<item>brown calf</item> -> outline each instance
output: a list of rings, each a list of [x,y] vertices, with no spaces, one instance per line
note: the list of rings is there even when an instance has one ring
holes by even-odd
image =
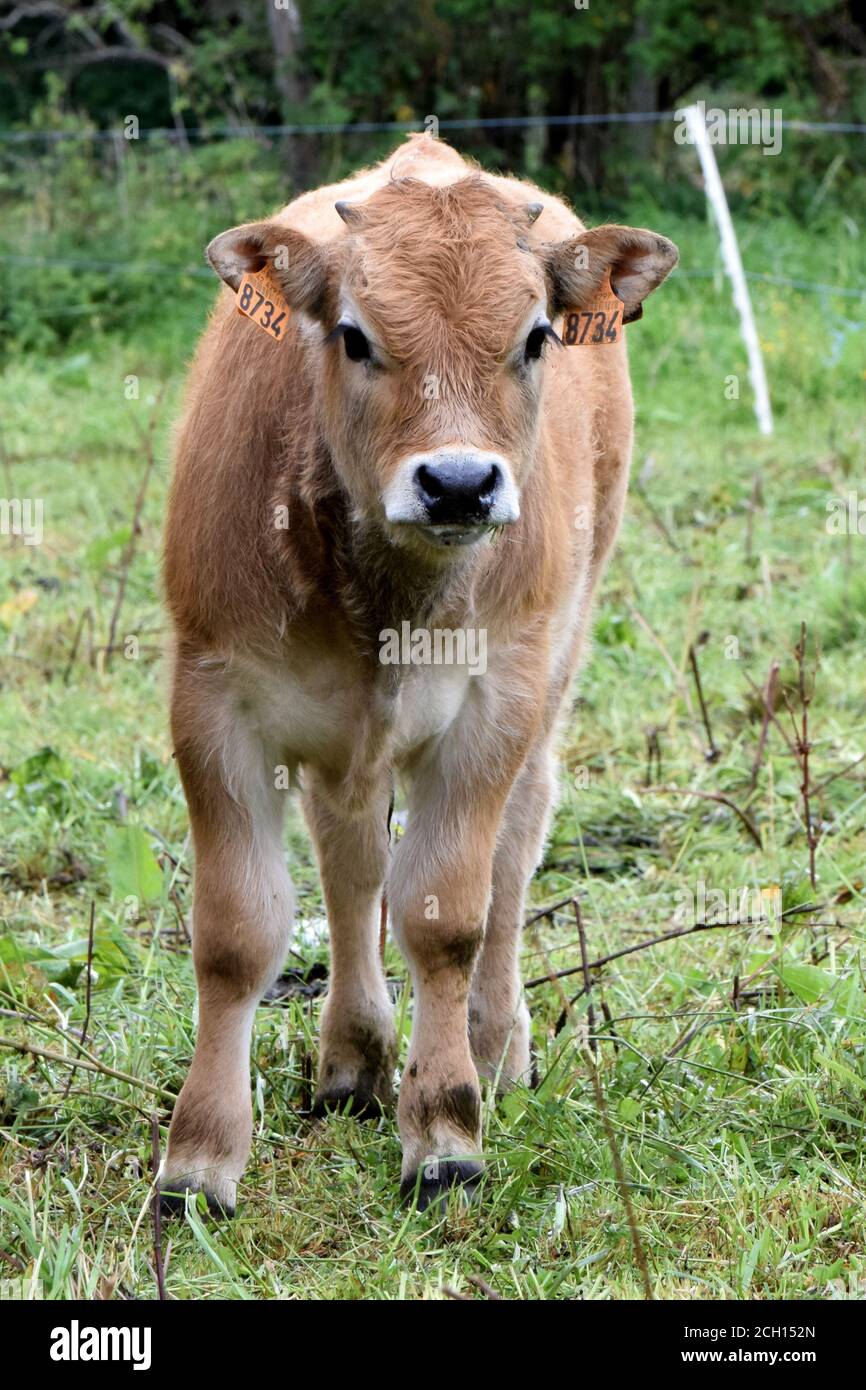
[[[611,280],[631,319],[677,261],[674,245],[649,231],[613,226],[587,231],[561,202],[524,183],[480,174],[443,143],[421,135],[375,169],[298,199],[271,219],[226,231],[208,246],[208,258],[227,285],[197,352],[179,432],[166,542],[165,583],[177,635],[171,729],[192,823],[195,856],[194,951],[200,1013],[195,1055],[172,1120],[162,1191],[204,1190],[213,1209],[232,1212],[251,1141],[249,1046],[255,1008],[286,954],[293,902],[280,836],[287,778],[298,782],[321,873],[332,949],[330,987],[322,1017],[317,1112],[352,1101],[354,1113],[377,1112],[391,1100],[396,1053],[392,1010],[377,954],[382,891],[414,984],[414,1025],[399,1095],[403,1190],[426,1204],[455,1182],[474,1187],[481,1172],[479,1073],[506,1085],[531,1076],[529,1020],[517,968],[524,894],[539,857],[555,792],[553,744],[557,714],[577,663],[595,588],[622,512],[632,439],[632,407],[623,332],[601,345],[564,349],[552,339],[565,311],[592,308]],[[245,274],[264,267],[291,311],[276,337],[237,313],[235,293]],[[395,774],[408,791],[408,829],[389,860],[387,813]]]

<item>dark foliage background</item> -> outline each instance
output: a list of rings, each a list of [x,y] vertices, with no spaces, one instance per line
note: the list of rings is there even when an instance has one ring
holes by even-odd
[[[672,109],[697,94],[726,107],[755,104],[782,108],[787,118],[866,121],[866,36],[849,0],[778,0],[763,6],[748,0],[690,0],[586,0],[585,10],[566,0],[316,0],[103,0],[93,5],[37,0],[0,6],[0,127],[28,127],[49,102],[56,113],[108,128],[133,111],[144,128],[371,121],[419,121],[433,112],[441,119],[496,118]],[[577,179],[595,188],[614,171],[622,179],[655,173],[656,130],[649,125],[484,132],[462,142],[482,146],[487,162],[544,168],[555,182]],[[317,180],[360,152],[356,137],[293,140],[284,154],[288,172],[301,184]],[[814,144],[801,175],[814,177],[824,156]],[[862,155],[852,168],[863,171]]]

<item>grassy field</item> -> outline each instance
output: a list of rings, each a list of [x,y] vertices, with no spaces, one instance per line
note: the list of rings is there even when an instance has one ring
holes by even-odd
[[[866,1287],[864,898],[866,703],[866,586],[861,535],[828,531],[828,500],[864,489],[864,302],[755,282],[754,298],[778,422],[774,438],[759,438],[729,292],[714,273],[715,239],[706,224],[643,205],[630,214],[681,243],[683,272],[648,303],[644,321],[628,330],[638,408],[635,478],[619,550],[604,584],[593,649],[563,741],[562,803],[533,896],[535,909],[578,896],[591,960],[703,918],[736,921],[749,891],[782,906],[768,920],[697,932],[618,958],[598,972],[591,1017],[577,977],[545,978],[581,962],[574,915],[568,904],[526,926],[525,962],[542,1085],[485,1105],[484,1142],[491,1174],[481,1204],[423,1217],[398,1206],[399,1145],[394,1121],[307,1120],[326,941],[317,873],[297,811],[286,836],[301,906],[283,997],[259,1008],[254,1040],[255,1141],[235,1223],[213,1226],[194,1209],[162,1233],[169,1298],[485,1298],[477,1275],[505,1299],[640,1298],[644,1281],[592,1075],[591,1028],[609,1125],[626,1175],[637,1236],[656,1298],[861,1298]],[[124,324],[85,305],[74,334],[9,356],[1,389],[3,494],[44,500],[43,544],[0,536],[0,797],[3,831],[0,847],[0,1276],[37,1276],[47,1297],[156,1297],[150,1178],[153,1114],[164,1151],[170,1109],[193,1050],[194,984],[189,951],[190,861],[185,810],[167,739],[158,559],[171,427],[186,359],[214,291],[204,279],[152,286],[150,311]],[[834,284],[863,285],[863,251],[850,218],[839,213],[810,228],[763,216],[741,226],[748,267]],[[805,621],[814,884],[792,715],[801,720],[794,655]],[[405,1039],[411,1010],[402,961],[390,941],[386,956]],[[72,272],[39,291],[55,313],[77,301]],[[776,714],[761,752],[762,687],[777,660]],[[717,757],[711,761],[688,652],[694,643]],[[117,651],[105,654],[114,614]],[[136,496],[147,483],[134,539]]]

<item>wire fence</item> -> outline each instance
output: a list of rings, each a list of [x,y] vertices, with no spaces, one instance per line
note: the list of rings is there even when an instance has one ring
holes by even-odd
[[[151,127],[137,130],[134,139],[201,140],[225,138],[274,137],[421,132],[429,127],[427,121],[364,121],[347,123],[259,124],[240,124],[193,127]],[[473,118],[435,118],[437,130],[502,130],[593,126],[597,125],[657,123],[681,119],[677,111],[567,114],[558,116],[525,114],[511,117]],[[34,141],[97,140],[113,141],[119,137],[127,138],[120,126],[111,129],[23,131],[0,130],[0,143],[22,143]],[[773,123],[785,130],[817,134],[866,134],[866,123],[819,121],[781,118]]]
[[[421,133],[435,120],[436,131],[508,130],[609,125],[633,125],[681,120],[682,113],[678,110],[663,111],[615,112],[557,115],[518,115],[510,117],[428,118],[424,121],[364,121],[348,123],[274,124],[240,124],[188,127],[151,127],[137,130],[134,137],[128,137],[120,126],[110,129],[42,130],[0,130],[0,144],[58,143],[66,141],[128,142],[164,140],[175,145],[187,141],[332,135],[367,135],[381,133]],[[169,276],[213,281],[213,271],[203,266],[182,266],[163,263],[126,262],[81,258],[47,258],[19,255],[0,255],[0,266],[45,270],[64,269],[104,274],[108,276],[131,275]],[[746,277],[751,282],[776,286],[798,292],[859,300],[866,298],[866,287],[822,283],[760,271],[745,271]],[[818,135],[866,135],[866,123],[774,118],[774,124],[785,130]],[[679,268],[675,274],[685,279],[710,279],[720,274],[716,268]]]

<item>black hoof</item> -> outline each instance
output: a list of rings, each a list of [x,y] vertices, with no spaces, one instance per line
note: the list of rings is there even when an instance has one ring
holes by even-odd
[[[187,1194],[197,1195],[198,1191],[204,1190],[209,1215],[217,1220],[233,1218],[235,1214],[235,1206],[223,1203],[215,1194],[205,1189],[198,1189],[182,1178],[167,1180],[160,1190],[160,1210],[163,1215],[169,1217],[183,1216],[185,1212]]]
[[[315,1097],[311,1112],[312,1117],[318,1119],[325,1118],[331,1113],[349,1114],[358,1121],[379,1120],[386,1112],[386,1107],[380,1099],[370,1091],[362,1088],[352,1089],[344,1088],[336,1091],[321,1092]]]
[[[417,1172],[402,1180],[400,1189],[401,1199],[410,1205],[417,1194],[417,1209],[422,1212],[435,1203],[443,1210],[447,1204],[449,1193],[457,1186],[468,1199],[473,1200],[477,1198],[483,1171],[482,1165],[472,1160],[444,1159],[429,1158]]]

